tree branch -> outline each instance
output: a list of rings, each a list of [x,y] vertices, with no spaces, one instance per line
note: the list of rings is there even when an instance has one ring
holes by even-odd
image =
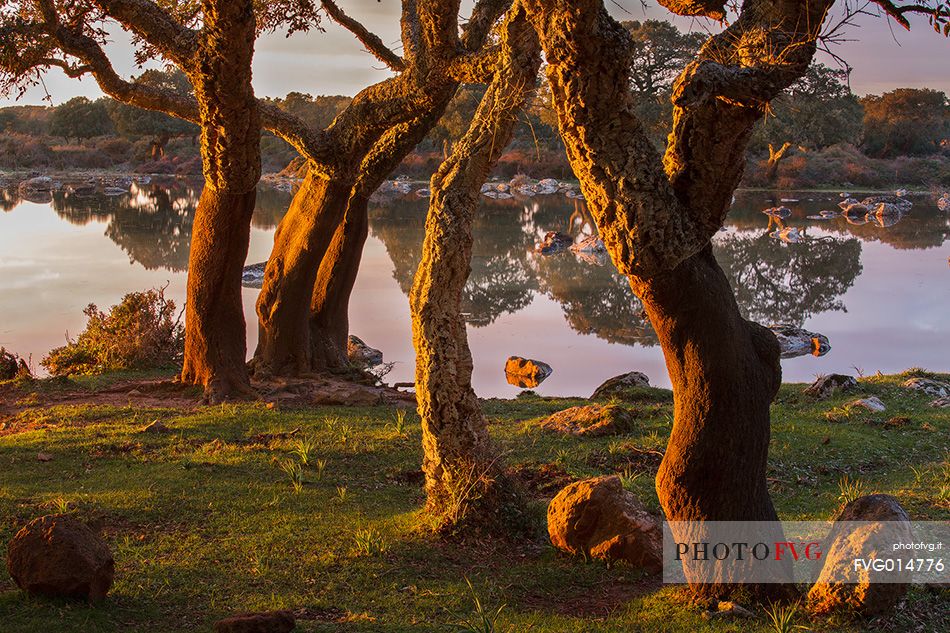
[[[386,46],[378,36],[368,30],[358,21],[345,14],[333,0],[321,0],[322,6],[330,18],[354,34],[361,43],[365,46],[368,51],[394,71],[399,72],[405,70],[405,61]]]
[[[486,83],[492,80],[500,55],[501,50],[499,46],[490,46],[475,53],[459,55],[450,61],[448,68],[448,75],[454,80],[460,83]]]
[[[197,32],[181,24],[152,0],[92,0],[105,14],[119,22],[122,26],[135,34],[151,46],[184,69],[193,67],[197,44]]]

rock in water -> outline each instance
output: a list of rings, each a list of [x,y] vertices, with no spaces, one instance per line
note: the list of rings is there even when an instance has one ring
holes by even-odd
[[[622,560],[653,572],[662,570],[662,531],[659,520],[647,511],[633,494],[623,489],[620,478],[615,475],[583,480],[570,484],[559,492],[548,506],[547,515],[549,537],[556,548],[575,555],[579,554],[609,561]]]
[[[591,400],[608,399],[622,394],[622,392],[628,389],[640,387],[649,387],[649,379],[644,373],[635,371],[623,374],[610,378],[600,385],[593,393],[590,398]]]
[[[383,354],[380,350],[370,347],[363,341],[359,338],[353,335],[348,335],[347,353],[349,361],[355,365],[365,367],[374,367],[383,363]]]
[[[595,404],[591,405],[571,407],[553,414],[540,422],[541,429],[576,436],[602,436],[626,432],[632,428],[636,418],[633,412],[621,406],[606,406]]]
[[[767,327],[777,336],[781,350],[781,358],[785,359],[798,357],[808,354],[819,357],[828,353],[831,348],[828,338],[824,335],[808,331],[798,327],[790,325],[773,324]]]
[[[18,532],[8,547],[7,566],[10,576],[19,587],[29,593],[52,597],[80,599],[99,601],[105,597],[112,585],[114,574],[114,560],[111,552],[104,541],[82,522],[68,515],[48,515],[34,520]]]
[[[573,244],[573,237],[556,231],[547,232],[540,244],[535,249],[543,255],[551,255],[561,252]]]
[[[265,270],[267,262],[261,262],[244,267],[242,274],[242,286],[253,288],[261,288],[263,283]]]
[[[576,253],[606,253],[607,251],[603,242],[599,237],[591,235],[584,238],[570,246],[570,250]]]
[[[857,387],[858,383],[854,377],[848,375],[836,374],[829,374],[821,376],[809,387],[804,392],[808,394],[820,399],[830,397],[836,393],[850,390]]]
[[[912,580],[909,572],[886,572],[856,567],[855,560],[874,558],[912,558],[913,552],[904,553],[892,551],[892,544],[896,542],[913,542],[913,535],[909,516],[896,499],[889,495],[878,494],[861,497],[846,505],[838,517],[825,543],[825,561],[818,579],[808,593],[808,609],[817,615],[843,609],[867,615],[879,614],[893,609],[907,591],[907,583],[893,582],[895,574],[901,579]],[[886,577],[890,577],[888,582],[881,582]]]
[[[553,373],[553,369],[547,364],[543,362],[524,358],[516,356],[512,356],[507,359],[505,368],[506,378],[509,384],[522,388],[533,388],[537,386]]]
[[[260,613],[250,613],[226,618],[215,623],[213,629],[215,633],[288,633],[295,628],[296,622],[293,614],[289,610]]]

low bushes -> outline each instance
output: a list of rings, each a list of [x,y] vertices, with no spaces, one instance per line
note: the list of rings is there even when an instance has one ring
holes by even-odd
[[[53,376],[77,374],[96,374],[109,371],[150,369],[177,366],[182,360],[184,339],[183,328],[175,319],[175,303],[165,299],[161,288],[146,291],[127,294],[119,304],[111,307],[107,314],[99,310],[95,304],[90,304],[84,311],[88,319],[86,329],[74,340],[69,340],[66,345],[52,350],[40,363]]]

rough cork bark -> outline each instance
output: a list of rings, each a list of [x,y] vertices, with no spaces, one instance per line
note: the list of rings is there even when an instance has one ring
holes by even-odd
[[[422,257],[410,295],[414,345],[416,352],[416,395],[422,425],[427,501],[427,510],[446,528],[457,526],[461,521],[492,522],[496,517],[503,491],[496,484],[501,471],[497,456],[490,448],[486,425],[471,383],[472,361],[461,306],[463,288],[469,274],[473,239],[472,227],[480,189],[511,137],[519,111],[534,89],[539,63],[539,45],[520,8],[511,10],[502,30],[502,53],[495,75],[466,134],[455,146],[452,154],[433,177]]]
[[[745,148],[753,126],[774,96],[800,76],[809,64],[828,2],[746,3],[738,19],[723,34],[712,37],[674,85],[674,127],[662,162],[649,143],[636,116],[626,77],[629,42],[623,30],[607,13],[601,0],[556,1],[524,0],[532,22],[537,29],[545,53],[558,121],[571,163],[614,264],[628,277],[659,337],[674,389],[676,421],[655,483],[666,517],[671,521],[738,520],[777,522],[777,516],[767,490],[765,474],[770,430],[769,407],[781,380],[778,343],[770,333],[742,318],[730,286],[712,254],[708,241],[722,224],[743,169]],[[668,0],[663,5],[680,14],[720,15],[723,3]],[[690,582],[697,593],[710,596],[727,594],[730,586],[698,582]],[[782,585],[765,588],[784,592]]]
[[[187,289],[185,353],[181,377],[183,381],[204,386],[207,398],[214,401],[250,394],[251,390],[246,365],[246,337],[241,295],[241,275],[249,244],[250,221],[256,198],[255,187],[260,175],[259,133],[260,119],[251,83],[251,71],[255,34],[255,20],[252,1],[206,0],[203,4],[203,28],[199,35],[195,65],[187,70],[195,89],[202,131],[201,146],[205,183],[196,213],[192,238]]]
[[[270,258],[258,305],[260,341],[252,366],[256,375],[296,374],[338,369],[346,366],[346,340],[348,333],[348,303],[358,271],[367,229],[367,202],[371,194],[438,121],[458,87],[458,75],[482,81],[467,70],[475,63],[468,58],[482,47],[492,23],[511,1],[483,0],[477,3],[460,41],[457,24],[460,3],[431,0],[403,3],[402,23],[404,59],[394,57],[390,51],[377,51],[377,56],[401,74],[363,90],[325,132],[319,149],[305,143],[297,147],[310,159],[311,169],[332,185],[335,194],[327,196],[307,182],[296,195],[291,212],[283,220]],[[311,279],[310,272],[315,272],[309,291],[309,314],[302,309],[304,290],[297,285]],[[353,30],[368,47],[378,49],[378,43],[357,26]],[[334,4],[330,16],[344,24],[348,19]],[[302,137],[315,138],[315,130]],[[306,269],[295,273],[297,265]]]

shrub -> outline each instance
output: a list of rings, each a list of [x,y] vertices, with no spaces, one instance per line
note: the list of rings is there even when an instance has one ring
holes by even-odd
[[[91,303],[84,311],[88,319],[86,329],[74,340],[69,340],[65,346],[51,350],[41,363],[52,375],[91,374],[130,369],[138,370],[177,366],[183,355],[183,328],[174,319],[175,303],[164,298],[162,288],[127,294],[120,304],[113,306],[106,315]]]
[[[24,359],[13,353],[9,352],[4,348],[0,346],[0,380],[11,380],[20,377],[28,377],[32,375],[29,366]]]
[[[125,139],[120,137],[108,138],[101,141],[97,144],[97,150],[105,155],[115,163],[122,163],[128,160],[132,153],[133,147],[132,143]]]

